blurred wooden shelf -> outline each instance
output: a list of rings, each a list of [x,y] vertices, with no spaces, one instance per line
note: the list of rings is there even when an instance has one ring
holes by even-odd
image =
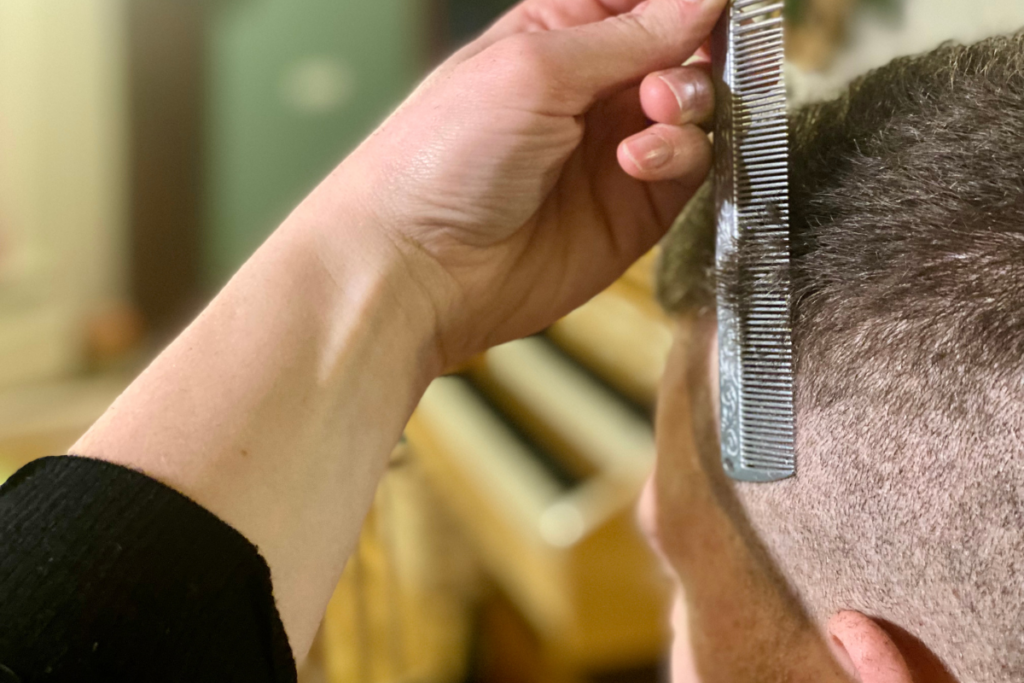
[[[405,445],[399,447],[393,460],[396,464],[383,480],[359,542],[330,603],[318,640],[299,678],[304,683],[316,681],[378,683],[457,683],[466,680],[472,637],[472,605],[477,577],[475,560],[437,502],[434,492],[427,484],[418,460]]]
[[[127,373],[112,373],[98,376],[11,387],[0,393],[0,481],[4,480],[21,466],[34,459],[48,455],[65,454],[70,447],[106,409],[131,381]]]
[[[540,462],[533,448],[464,379],[448,378],[434,382],[408,428],[408,435],[434,488],[462,525],[489,573],[497,580],[558,659],[581,671],[613,670],[657,660],[665,644],[664,614],[665,592],[660,575],[635,526],[633,507],[654,449],[636,466],[594,462],[595,472],[572,483],[555,476]]]
[[[548,330],[547,335],[568,353],[605,380],[625,396],[642,406],[653,407],[664,366],[672,341],[671,322],[647,292],[624,278],[583,306],[556,323]]]
[[[667,586],[636,525],[633,506],[654,462],[655,446],[650,412],[671,341],[671,326],[653,300],[651,281],[655,256],[651,254],[612,287],[541,335],[497,347],[469,363],[461,375],[439,379],[429,388],[407,428],[407,437],[433,489],[457,521],[487,572],[538,637],[541,659],[554,662],[559,673],[543,680],[581,680],[591,674],[648,666],[661,660],[667,643]]]

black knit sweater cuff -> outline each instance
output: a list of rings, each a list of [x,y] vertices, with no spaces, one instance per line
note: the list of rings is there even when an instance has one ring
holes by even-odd
[[[55,457],[35,461],[16,473],[0,490],[0,662],[24,681],[202,681],[291,682],[297,680],[294,661],[274,602],[269,568],[253,544],[205,509],[174,490],[138,472],[101,461],[74,457]]]

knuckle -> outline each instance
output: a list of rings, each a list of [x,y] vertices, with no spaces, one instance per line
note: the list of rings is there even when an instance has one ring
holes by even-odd
[[[638,61],[659,62],[658,56],[664,52],[668,34],[664,27],[644,16],[628,14],[623,14],[604,20],[617,28],[622,37],[622,43],[629,45],[633,57]]]
[[[483,92],[492,93],[503,102],[515,101],[519,106],[530,107],[545,106],[565,84],[560,82],[559,63],[542,35],[530,33],[510,37],[493,46],[489,51],[478,75]]]
[[[630,36],[630,40],[637,46],[651,46],[659,37],[656,30],[644,16],[635,14],[625,13],[605,20],[618,27],[616,28],[624,34]]]
[[[638,32],[650,32],[648,22],[643,15],[634,13],[624,13],[609,18],[605,21],[618,25],[622,30]]]
[[[551,61],[540,34],[521,34],[507,39],[496,45],[495,58],[499,71],[508,82],[515,83],[534,83],[547,80],[552,74]]]
[[[662,0],[668,17],[673,20],[684,26],[692,23],[694,18],[702,13],[707,13],[706,8],[700,3],[695,3],[688,0]]]

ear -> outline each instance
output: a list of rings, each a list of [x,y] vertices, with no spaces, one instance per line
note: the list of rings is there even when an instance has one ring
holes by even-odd
[[[828,624],[829,643],[837,660],[855,680],[861,683],[915,683],[911,671],[902,653],[887,632],[872,619],[856,612],[847,611],[834,616]]]

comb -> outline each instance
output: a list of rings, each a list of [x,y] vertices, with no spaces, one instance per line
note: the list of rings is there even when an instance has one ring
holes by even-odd
[[[789,264],[789,145],[784,74],[783,2],[768,0],[733,0],[727,7],[715,31],[712,60],[716,89],[715,156],[715,202],[717,214],[716,265],[719,273],[732,272],[743,284],[731,292],[725,277],[719,277],[717,297],[721,414],[721,451],[723,467],[732,479],[750,482],[772,482],[795,475],[793,388],[793,365],[790,320],[791,302]]]

